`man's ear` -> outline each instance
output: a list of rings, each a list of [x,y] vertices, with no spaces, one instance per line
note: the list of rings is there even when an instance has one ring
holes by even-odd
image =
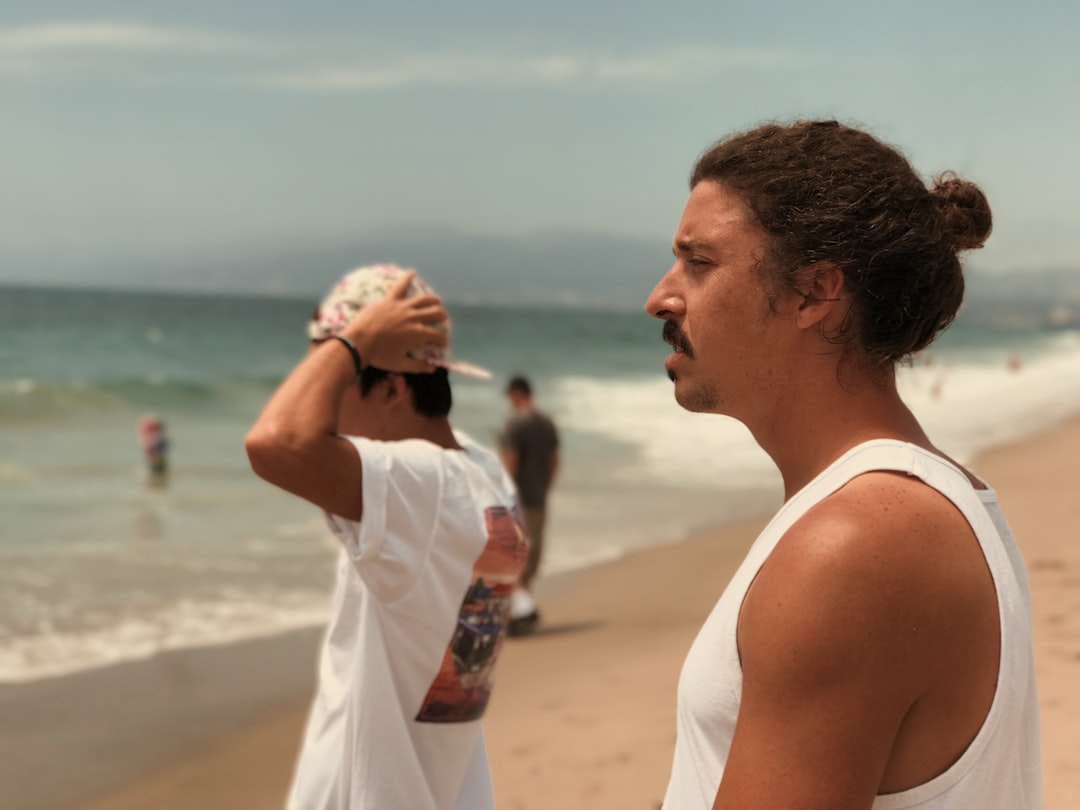
[[[797,286],[803,300],[799,305],[796,316],[797,324],[800,328],[807,328],[824,323],[835,313],[842,309],[846,300],[845,277],[843,270],[834,263],[825,261],[812,264],[799,270],[797,274]]]
[[[411,402],[411,392],[403,374],[392,372],[387,376],[384,397],[384,401],[387,405],[394,406]]]

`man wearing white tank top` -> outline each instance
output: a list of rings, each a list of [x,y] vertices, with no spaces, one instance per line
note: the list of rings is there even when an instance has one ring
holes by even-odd
[[[702,155],[691,174],[690,193],[673,241],[674,263],[647,299],[648,314],[664,321],[663,338],[675,349],[665,363],[678,403],[689,410],[727,415],[743,422],[782,472],[786,502],[755,543],[693,643],[679,681],[676,751],[663,810],[828,810],[866,808],[1025,810],[1041,807],[1041,769],[1028,585],[1023,563],[991,487],[936,449],[896,390],[895,366],[930,343],[954,319],[965,289],[958,253],[982,246],[991,231],[991,210],[979,187],[948,172],[927,187],[900,153],[866,133],[830,120],[767,125],[723,139]]]

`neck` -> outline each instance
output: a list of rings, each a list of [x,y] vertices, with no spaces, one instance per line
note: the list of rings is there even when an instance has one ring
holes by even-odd
[[[447,449],[462,449],[454,437],[453,429],[447,417],[427,417],[411,409],[394,409],[386,411],[358,412],[349,407],[344,407],[339,419],[338,432],[347,435],[360,436],[383,441],[395,441],[407,439],[422,439]]]
[[[401,435],[397,437],[402,439],[409,438],[415,438],[429,441],[442,448],[455,450],[462,449],[454,435],[452,427],[447,417],[430,418],[415,414],[415,419],[409,420],[411,424],[401,428],[409,435]]]
[[[867,440],[887,438],[910,442],[936,452],[914,416],[900,398],[896,388],[895,376],[891,371],[884,380],[877,380],[862,376],[838,386],[836,376],[801,380],[776,399],[772,407],[744,421],[758,442],[776,463],[784,479],[785,500],[791,497],[845,452]]]

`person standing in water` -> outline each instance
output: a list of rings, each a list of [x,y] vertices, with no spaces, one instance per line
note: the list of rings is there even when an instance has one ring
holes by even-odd
[[[147,414],[141,417],[137,425],[137,435],[142,448],[147,467],[147,483],[153,487],[162,487],[167,483],[168,473],[168,454],[169,444],[163,420],[153,414]]]

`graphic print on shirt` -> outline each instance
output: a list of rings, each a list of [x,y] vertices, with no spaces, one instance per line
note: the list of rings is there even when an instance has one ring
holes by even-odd
[[[475,564],[454,633],[439,670],[415,719],[421,722],[451,723],[473,721],[482,717],[491,694],[494,668],[509,620],[510,598],[528,558],[528,542],[519,510],[498,506],[485,509],[487,543]]]

